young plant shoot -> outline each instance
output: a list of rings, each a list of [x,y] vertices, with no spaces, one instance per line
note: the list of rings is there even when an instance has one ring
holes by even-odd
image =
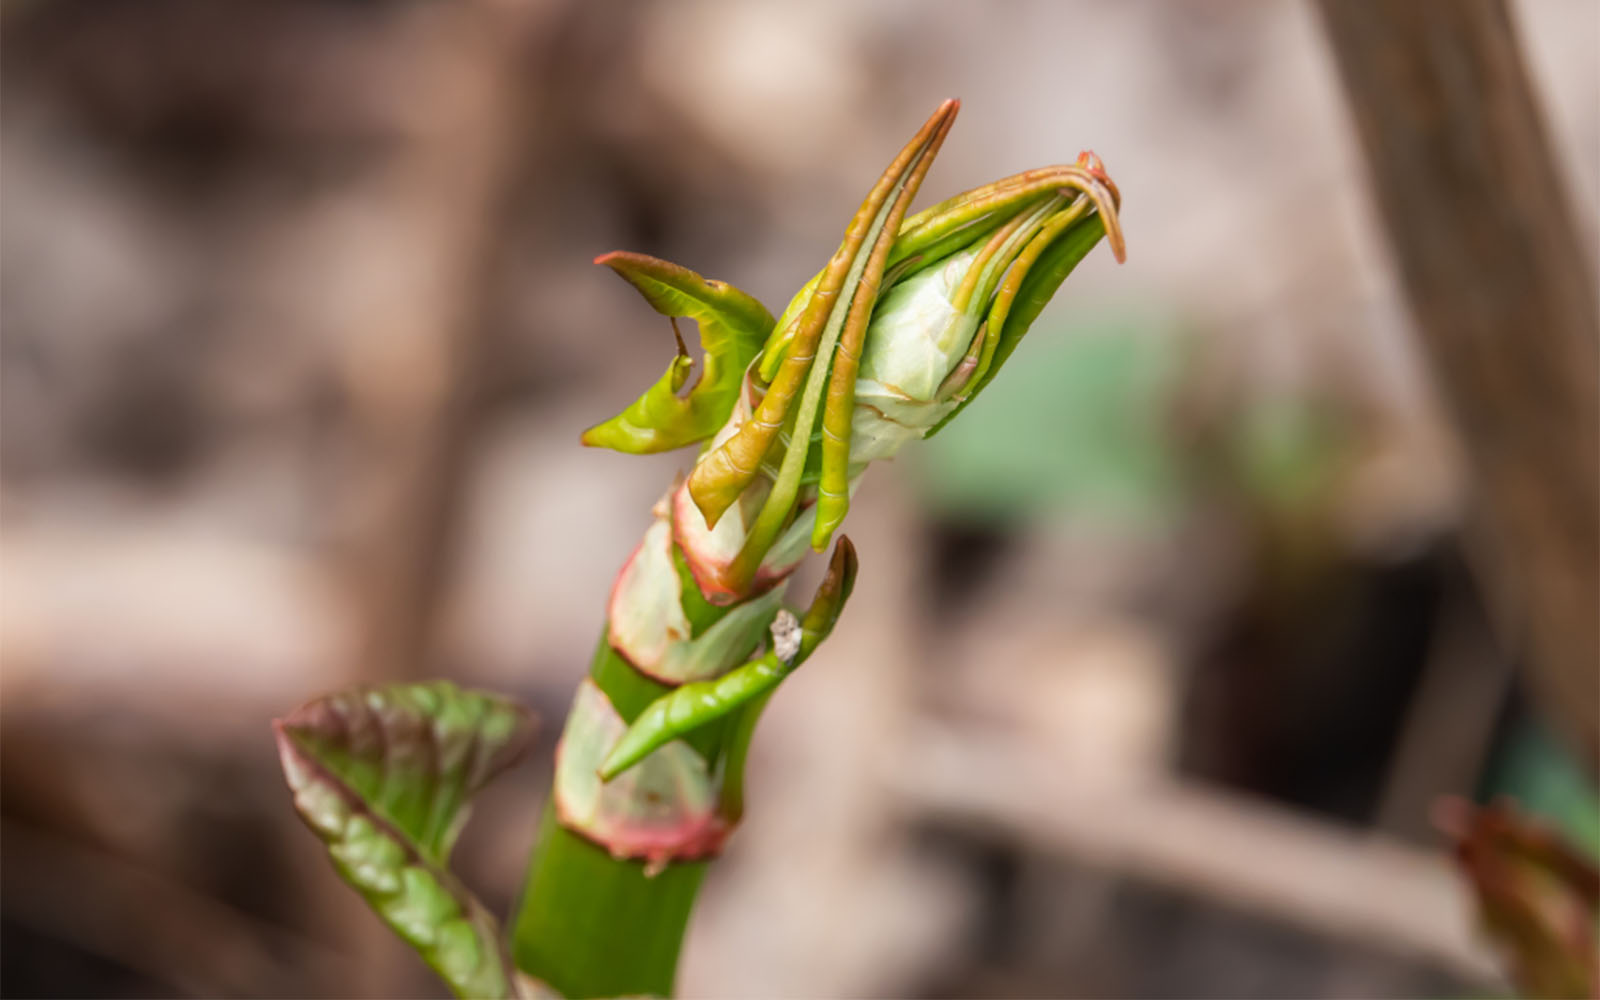
[[[498,944],[491,917],[441,870],[433,876],[445,898],[434,909],[464,944],[430,957],[462,995],[539,990],[568,997],[670,994],[680,946],[701,877],[742,816],[744,762],[759,714],[782,682],[822,645],[845,607],[857,572],[855,547],[837,532],[866,466],[941,428],[988,386],[1062,281],[1102,237],[1123,258],[1118,191],[1092,152],[1073,163],[1027,171],[957,196],[911,216],[908,211],[957,114],[954,100],[942,104],[890,163],[849,223],[837,253],[793,298],[776,322],[761,302],[729,285],[646,255],[617,252],[598,257],[671,321],[677,348],[662,377],[619,414],[583,433],[583,443],[636,454],[699,446],[694,466],[654,505],[650,524],[612,587],[602,636],[558,743],[553,785],[508,947]],[[329,842],[339,868],[414,943],[434,940],[415,926],[427,917],[396,909],[392,884],[349,859],[350,827],[360,820],[386,834],[401,857],[443,864],[379,806],[399,793],[372,778],[359,748],[293,740],[290,726],[285,761],[294,764],[301,812]],[[787,578],[809,550],[823,551],[834,546],[825,578],[803,613],[784,607]],[[697,321],[703,349],[699,378],[685,393],[693,364],[675,323],[679,316]],[[447,762],[423,760],[409,779],[438,786]],[[451,824],[465,798],[451,798]],[[333,819],[323,799],[343,804]]]

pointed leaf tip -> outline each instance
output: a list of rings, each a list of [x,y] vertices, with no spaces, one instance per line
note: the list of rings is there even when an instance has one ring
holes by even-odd
[[[663,377],[618,415],[584,433],[584,443],[636,454],[661,452],[693,444],[713,434],[722,425],[735,404],[745,368],[761,348],[775,321],[759,301],[725,282],[707,279],[687,268],[643,254],[615,251],[596,257],[594,263],[608,267],[636,288],[655,311],[670,318],[685,317],[697,321],[704,354],[700,379],[686,396],[677,396],[692,366],[674,322],[673,328],[679,352]]]
[[[1101,192],[1090,190],[1086,191],[1093,201],[1101,217],[1107,240],[1114,257],[1119,264],[1126,262],[1126,248],[1119,217],[1120,205],[1120,190],[1108,174],[1101,159],[1092,150],[1083,150],[1078,156],[1076,164],[1084,169],[1095,186],[1100,188]]]
[[[948,99],[928,118],[881,174],[847,227],[844,239],[783,334],[791,340],[752,417],[698,460],[689,478],[689,492],[708,524],[714,525],[759,475],[763,460],[786,429],[790,437],[771,487],[728,573],[735,590],[744,590],[754,578],[763,559],[794,512],[813,434],[820,419],[823,432],[822,466],[813,546],[820,550],[848,508],[847,471],[855,370],[891,250],[903,219],[954,120],[959,103]]]
[[[812,648],[831,632],[853,590],[859,567],[859,561],[856,549],[848,535],[841,534],[837,538],[828,567],[802,624],[803,630],[815,636],[810,641]]]
[[[1100,157],[1091,150],[1083,150],[1079,155],[1076,161],[1077,165],[1082,167],[1095,179],[1107,188],[1112,195],[1116,205],[1120,208],[1120,191],[1118,187],[1108,174]]]

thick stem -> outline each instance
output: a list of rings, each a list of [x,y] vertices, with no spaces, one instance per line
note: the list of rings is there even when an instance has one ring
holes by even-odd
[[[513,929],[513,958],[519,969],[568,997],[671,996],[682,941],[707,861],[673,862],[648,875],[645,861],[614,858],[606,849],[565,828],[556,817],[552,798],[545,809]],[[640,674],[612,649],[604,632],[592,660],[590,676],[629,724],[654,700],[672,689]],[[710,762],[720,758],[729,724],[719,721],[682,737]],[[702,602],[686,602],[686,611],[697,634],[728,611]]]
[[[680,947],[706,866],[705,861],[670,864],[660,873],[647,877],[642,862],[614,859],[607,851],[559,825],[552,805],[547,805],[514,930],[513,956],[520,969],[568,997],[669,996],[672,992]]]

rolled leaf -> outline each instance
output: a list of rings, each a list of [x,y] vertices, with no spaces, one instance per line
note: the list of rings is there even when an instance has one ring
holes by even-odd
[[[864,339],[882,285],[887,259],[907,210],[953,122],[954,110],[938,127],[894,202],[873,247],[860,283],[854,295],[829,378],[823,416],[822,465],[817,491],[817,517],[811,544],[816,551],[823,552],[851,505],[848,485],[855,388]]]
[[[671,740],[718,719],[772,691],[786,677],[800,666],[831,632],[854,585],[859,562],[848,536],[839,537],[827,572],[802,622],[786,614],[788,626],[796,632],[794,649],[783,649],[784,639],[775,623],[773,649],[714,680],[687,683],[651,702],[612,747],[600,769],[600,779],[608,782]]]
[[[1064,280],[1105,233],[1097,215],[1089,219],[1084,225],[1069,229],[1041,252],[1021,278],[1019,290],[1005,304],[1004,327],[1000,330],[989,366],[968,390],[955,409],[944,415],[924,436],[931,437],[961,413],[992,380]]]
[[[815,518],[815,506],[800,509],[791,524],[769,550],[757,571],[752,586],[735,578],[733,566],[750,532],[742,502],[730,508],[714,527],[709,526],[685,486],[675,489],[671,499],[674,539],[686,560],[698,588],[713,605],[728,605],[752,593],[762,593],[783,581],[809,552],[809,541]],[[748,499],[757,502],[763,500],[762,481],[758,481]]]
[[[608,641],[635,669],[660,682],[673,685],[715,677],[742,661],[760,642],[782,601],[783,584],[724,611],[715,623],[695,635],[681,602],[694,592],[692,576],[688,590],[677,568],[670,521],[662,504],[662,510],[618,576],[608,603]]]
[[[727,283],[705,278],[690,269],[646,255],[616,251],[595,259],[631,283],[656,311],[670,318],[685,317],[697,321],[704,354],[701,378],[685,397],[678,395],[686,381],[691,363],[680,337],[677,353],[662,378],[618,415],[584,432],[582,443],[635,454],[661,452],[693,444],[713,435],[732,411],[746,367],[760,351],[772,328],[774,319],[759,301]]]
[[[927,166],[918,163],[931,157],[930,146],[936,150],[960,106],[952,100],[944,102],[886,169],[847,228],[844,241],[829,263],[806,304],[783,335],[792,340],[776,375],[751,420],[714,451],[702,457],[689,479],[690,493],[712,527],[752,479],[804,386],[808,396],[820,395],[823,379],[810,376],[813,363],[819,356],[828,361],[869,261],[861,252],[878,237],[890,212],[898,220],[905,207],[894,208],[903,191],[913,195]],[[802,401],[799,441],[809,442],[810,428]],[[882,260],[878,261],[877,277],[881,277]],[[759,563],[761,553],[754,553],[753,563]],[[887,229],[891,239],[898,226]]]
[[[628,725],[593,679],[583,679],[558,746],[552,800],[561,825],[609,851],[614,858],[644,860],[647,874],[659,872],[669,862],[709,857],[718,852],[730,829],[717,814],[717,787],[704,759],[683,741],[667,741],[618,781],[603,784],[597,772]]]
[[[335,867],[392,929],[408,942],[460,997],[514,997],[519,987],[495,917],[448,871],[448,856],[466,816],[469,797],[526,751],[534,727],[529,712],[500,697],[437,683],[352,689],[310,702],[274,724],[281,763],[300,816],[326,844]]]

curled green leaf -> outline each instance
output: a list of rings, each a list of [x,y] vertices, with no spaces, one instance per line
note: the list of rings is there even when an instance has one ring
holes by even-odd
[[[751,419],[730,438],[700,460],[689,478],[690,493],[710,526],[714,524],[752,480],[804,387],[794,440],[799,447],[808,444],[815,412],[827,369],[824,363],[821,377],[811,375],[816,358],[830,359],[869,262],[862,249],[875,243],[880,232],[896,233],[905,208],[900,195],[912,196],[960,105],[952,100],[941,105],[883,173],[848,226],[844,240],[784,336],[791,342],[774,378]],[[790,477],[781,476],[773,494],[781,496],[789,478],[798,483],[798,470]],[[881,277],[883,262],[880,256],[870,280],[874,288]],[[885,229],[885,222],[892,212],[896,224]],[[755,564],[763,553],[753,553]]]
[[[855,389],[863,345],[882,284],[888,256],[906,212],[954,120],[953,110],[935,131],[891,207],[884,225],[873,245],[870,258],[850,306],[850,311],[834,360],[823,411],[822,463],[817,490],[817,512],[811,547],[822,552],[849,510],[850,498],[848,485]]]
[[[943,103],[880,179],[879,189],[889,182],[880,199],[876,187],[856,220],[861,220],[869,207],[876,207],[854,250],[839,298],[834,299],[814,355],[819,361],[804,360],[807,371],[797,410],[785,416],[791,429],[790,442],[772,486],[729,573],[736,586],[747,586],[793,515],[817,420],[831,409],[841,415],[831,428],[823,426],[823,475],[819,487],[812,547],[822,550],[849,505],[848,486],[841,459],[848,459],[850,432],[849,416],[862,339],[877,299],[889,247],[908,206],[917,191],[954,120],[960,104],[952,100]],[[780,369],[780,380],[798,367],[801,341],[797,339]],[[724,447],[723,452],[749,430],[765,434],[759,410]],[[688,480],[694,496],[697,476],[715,465],[703,460]],[[847,373],[840,381],[831,380],[830,369],[842,365]],[[829,286],[825,279],[812,298],[821,301]],[[741,491],[754,475],[753,470],[738,480]],[[854,222],[845,245],[854,239]]]
[[[833,495],[870,461],[893,454],[905,441],[933,432],[985,387],[1065,276],[1103,235],[1118,260],[1124,259],[1124,247],[1118,212],[1120,197],[1098,158],[1087,151],[1075,163],[1027,171],[953,197],[904,221],[888,253],[887,266],[852,387],[854,404],[847,435],[842,407],[825,410],[826,433],[820,435],[828,473],[802,481],[818,487],[813,543],[824,541],[847,507]],[[754,372],[763,379],[777,374],[790,353],[793,324],[780,320]],[[784,313],[789,319],[822,275],[812,280]],[[830,398],[846,376],[835,363]],[[778,477],[769,452],[762,470],[771,478]]]
[[[847,535],[839,537],[827,572],[805,616],[798,623],[786,612],[780,612],[780,621],[786,620],[787,626],[775,622],[773,649],[716,679],[685,684],[649,704],[610,750],[599,770],[601,780],[610,781],[665,744],[690,731],[722,717],[769,693],[786,677],[800,666],[832,631],[853,588],[858,566],[855,550]]]
[[[707,279],[687,268],[646,255],[616,251],[595,259],[631,283],[656,311],[671,318],[686,317],[698,322],[704,357],[700,378],[687,395],[680,395],[693,363],[674,322],[677,352],[662,378],[618,415],[583,432],[582,443],[636,454],[661,452],[696,443],[714,434],[732,411],[747,366],[760,351],[774,324],[771,315],[759,301],[725,282]]]
[[[274,724],[281,763],[299,814],[326,844],[335,868],[393,930],[414,947],[458,995],[466,997],[515,997],[520,986],[494,917],[447,869],[448,855],[466,817],[469,797],[526,751],[533,729],[530,713],[504,698],[438,683],[352,689],[308,703]]]

